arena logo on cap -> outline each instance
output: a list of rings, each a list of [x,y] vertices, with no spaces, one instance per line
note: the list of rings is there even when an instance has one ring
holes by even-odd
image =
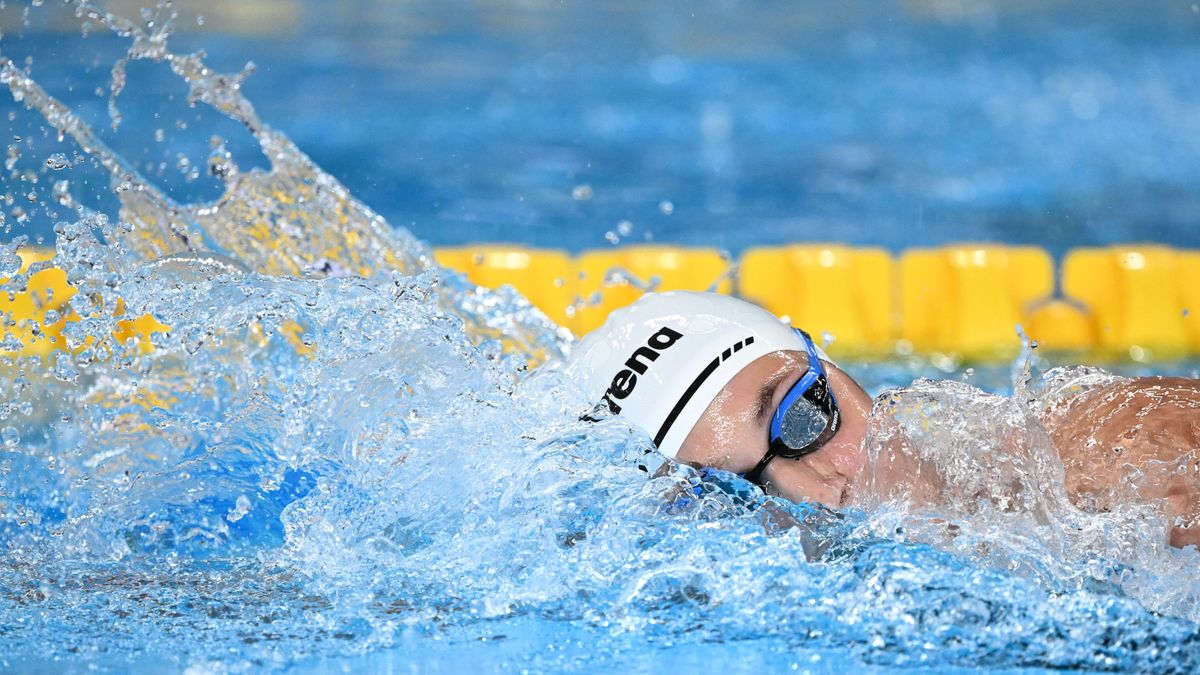
[[[622,407],[613,399],[624,400],[635,390],[638,375],[645,375],[651,362],[656,361],[661,352],[671,347],[681,338],[682,334],[667,327],[663,327],[649,338],[646,345],[640,347],[624,362],[626,367],[615,375],[603,398],[614,414],[619,414]]]

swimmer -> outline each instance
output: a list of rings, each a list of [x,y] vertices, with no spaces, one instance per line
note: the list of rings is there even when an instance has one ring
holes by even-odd
[[[737,473],[772,494],[797,502],[816,502],[834,509],[865,504],[867,491],[877,499],[903,494],[913,503],[937,500],[938,478],[920,470],[919,453],[906,452],[904,435],[894,433],[897,423],[882,422],[897,399],[886,394],[875,400],[851,377],[832,362],[805,332],[787,325],[765,310],[731,296],[680,291],[647,294],[631,306],[613,312],[605,324],[581,340],[565,367],[592,400],[644,430],[662,455],[679,462]],[[1180,377],[1108,378],[1036,408],[1032,417],[1046,432],[1063,468],[1063,484],[1072,503],[1086,510],[1104,510],[1129,482],[1132,474],[1154,466],[1187,463],[1187,470],[1137,486],[1135,499],[1159,504],[1172,524],[1168,538],[1173,546],[1200,545],[1200,482],[1194,453],[1200,452],[1200,381]],[[884,451],[868,452],[871,442],[891,445]]]

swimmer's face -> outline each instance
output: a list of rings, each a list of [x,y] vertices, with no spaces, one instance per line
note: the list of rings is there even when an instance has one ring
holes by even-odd
[[[728,383],[708,407],[684,442],[677,457],[680,461],[740,473],[750,471],[768,453],[770,420],[791,386],[801,378],[808,366],[806,354],[796,351],[781,351],[762,356],[747,366]],[[761,478],[768,491],[795,502],[818,502],[835,509],[847,505],[852,481],[865,461],[861,445],[872,400],[862,388],[840,369],[826,363],[830,388],[841,412],[841,427],[822,448],[796,459],[777,456],[768,463]]]

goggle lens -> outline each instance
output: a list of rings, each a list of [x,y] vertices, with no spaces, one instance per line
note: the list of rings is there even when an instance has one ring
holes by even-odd
[[[808,335],[799,329],[795,329],[804,343],[807,352],[809,367],[784,398],[771,423],[768,450],[759,463],[743,476],[749,481],[761,484],[761,475],[767,464],[776,456],[795,459],[816,451],[832,438],[840,426],[840,414],[836,401],[829,390],[825,372],[815,346]]]
[[[784,416],[779,437],[788,448],[795,450],[803,449],[813,445],[830,425],[831,418],[827,413],[806,395],[797,399]]]

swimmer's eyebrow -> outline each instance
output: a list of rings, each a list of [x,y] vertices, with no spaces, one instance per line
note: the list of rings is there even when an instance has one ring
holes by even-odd
[[[781,382],[787,375],[787,371],[781,371],[764,382],[760,388],[757,398],[755,414],[756,421],[761,425],[765,423],[769,414],[775,391]]]

